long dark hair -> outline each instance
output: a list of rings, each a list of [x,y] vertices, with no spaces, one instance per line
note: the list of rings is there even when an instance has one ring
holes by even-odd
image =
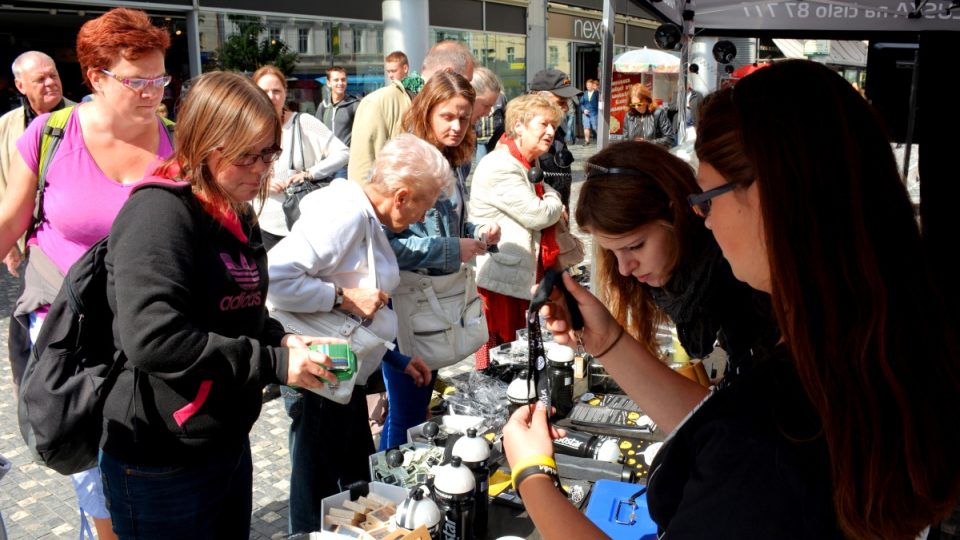
[[[746,186],[757,182],[770,268],[773,308],[806,393],[820,417],[830,457],[834,505],[842,531],[851,538],[876,539],[915,538],[919,531],[949,514],[960,492],[960,425],[952,415],[960,408],[960,386],[956,334],[948,324],[937,288],[925,266],[920,233],[886,135],[872,108],[844,79],[823,65],[806,61],[785,61],[746,77],[735,86],[712,95],[704,102],[696,147],[700,160],[713,166],[726,180]],[[817,107],[800,107],[797,103],[816,103]]]
[[[437,140],[430,123],[433,109],[441,103],[457,96],[461,96],[467,99],[472,107],[475,103],[476,93],[468,80],[456,73],[440,71],[434,74],[427,82],[403,117],[402,128],[435,146],[454,167],[469,160],[474,153],[476,137],[473,125],[467,125],[462,128],[467,132],[460,144],[453,147],[447,147]]]
[[[627,141],[611,145],[590,158],[586,167],[587,178],[581,189],[575,213],[578,226],[588,232],[615,235],[627,234],[644,225],[661,221],[669,232],[674,247],[668,271],[689,263],[697,253],[707,233],[700,219],[695,216],[686,201],[686,196],[699,190],[691,167],[658,145],[636,141]],[[648,286],[640,283],[631,276],[619,275],[616,255],[604,249],[594,242],[594,269],[600,297],[620,323],[655,357],[661,356],[656,341],[656,329],[667,317],[655,304]],[[629,174],[602,174],[608,168],[630,168],[636,171]]]

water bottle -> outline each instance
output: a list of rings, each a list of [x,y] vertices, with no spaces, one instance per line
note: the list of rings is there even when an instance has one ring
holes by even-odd
[[[409,530],[413,530],[421,526],[425,526],[432,538],[437,535],[441,519],[441,512],[438,506],[430,496],[427,486],[423,484],[418,484],[411,489],[408,496],[397,508],[395,519],[398,526]]]
[[[473,525],[476,485],[473,473],[467,467],[463,466],[461,458],[454,456],[448,464],[438,468],[434,479],[434,490],[438,505],[442,514],[439,533],[435,538],[443,540],[474,540]]]
[[[547,351],[548,365],[547,375],[550,382],[551,405],[556,409],[556,414],[561,417],[566,416],[573,407],[574,352],[572,348],[561,345],[554,345]]]
[[[477,429],[469,428],[466,436],[457,440],[452,449],[452,455],[461,458],[463,464],[471,470],[474,476],[476,487],[474,511],[474,523],[473,530],[476,538],[486,538],[489,500],[488,495],[489,489],[489,460],[491,452],[490,445],[486,439],[477,436]]]
[[[508,400],[510,404],[509,411],[511,415],[519,408],[525,405],[535,403],[537,399],[536,388],[533,382],[529,377],[527,371],[521,371],[511,382],[508,386],[507,391]]]
[[[619,462],[622,458],[617,439],[613,437],[602,436],[566,429],[566,436],[558,439],[554,439],[553,444],[555,452],[580,457],[585,457],[613,463]]]

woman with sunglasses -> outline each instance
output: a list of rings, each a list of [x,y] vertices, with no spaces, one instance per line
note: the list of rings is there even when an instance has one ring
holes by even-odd
[[[624,140],[631,140],[646,141],[669,148],[675,145],[675,130],[665,109],[659,107],[653,99],[651,91],[644,83],[636,83],[630,87],[630,107],[624,119]]]
[[[604,305],[565,275],[565,282],[587,322],[580,337],[571,332],[564,302],[558,294],[542,311],[559,342],[570,343],[578,336],[634,399],[670,435],[651,466],[647,495],[650,514],[665,538],[912,539],[950,514],[960,493],[960,426],[951,414],[960,408],[960,367],[957,337],[933,271],[924,264],[927,258],[908,194],[899,176],[889,140],[870,105],[840,75],[820,63],[792,60],[775,64],[708,98],[703,105],[696,148],[700,161],[698,181],[703,195],[691,197],[738,278],[769,295],[783,337],[778,346],[749,372],[701,401],[701,391],[650,357],[639,343],[628,337]],[[546,539],[604,537],[555,487],[550,468],[551,430],[542,407],[517,411],[504,430],[505,451],[511,464],[546,464],[542,470],[518,471],[524,504]],[[798,110],[792,104],[813,99],[818,108]]]
[[[28,326],[34,341],[49,307],[62,283],[63,275],[89,247],[108,233],[117,213],[133,189],[146,180],[174,148],[156,111],[171,77],[165,73],[164,55],[171,42],[167,31],[154,26],[144,12],[119,7],[85,23],[78,33],[76,51],[85,82],[96,97],[93,101],[73,107],[63,131],[61,142],[46,168],[40,220],[27,240],[29,255],[24,292],[15,311]],[[36,117],[19,140],[8,167],[8,187],[0,206],[0,248],[5,254],[32,224],[37,192],[42,131],[50,115]],[[95,469],[73,476],[81,512],[93,516],[99,538],[112,538],[109,515],[105,506],[99,475]]]
[[[115,316],[114,340],[126,363],[104,404],[105,425],[100,465],[115,530],[121,538],[248,538],[252,505],[252,465],[248,434],[261,409],[261,392],[266,383],[284,383],[310,389],[337,380],[327,369],[329,358],[306,347],[329,340],[285,334],[282,326],[266,314],[268,276],[265,252],[251,202],[266,197],[271,164],[280,156],[280,123],[270,99],[252,82],[238,73],[212,72],[199,77],[179,109],[176,153],[152,181],[136,190],[119,213],[110,232],[107,258],[107,296]]]
[[[723,385],[750,368],[754,354],[774,345],[778,336],[770,318],[769,299],[735,278],[717,243],[687,202],[685,197],[698,189],[693,170],[684,162],[660,146],[644,142],[626,141],[609,146],[589,159],[586,168],[586,181],[580,191],[575,217],[580,229],[591,234],[597,253],[594,264],[598,295],[620,324],[653,356],[660,356],[656,335],[658,328],[669,319],[676,327],[680,343],[690,357],[702,359],[712,352],[717,341],[726,354],[727,362]]]

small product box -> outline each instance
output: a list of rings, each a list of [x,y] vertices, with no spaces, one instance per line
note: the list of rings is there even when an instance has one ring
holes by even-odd
[[[321,503],[321,510],[324,522],[323,531],[311,534],[310,538],[326,539],[361,538],[366,539],[383,537],[396,527],[390,522],[397,507],[406,497],[407,489],[379,482],[369,482],[369,493],[351,501],[351,491],[346,491],[324,498]]]

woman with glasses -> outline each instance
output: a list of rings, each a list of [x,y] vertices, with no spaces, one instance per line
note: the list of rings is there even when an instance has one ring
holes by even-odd
[[[247,78],[235,73],[213,72],[200,76],[180,107],[176,153],[158,173],[131,195],[111,227],[106,261],[108,299],[115,316],[114,340],[126,363],[104,404],[105,426],[100,465],[115,531],[122,538],[248,538],[252,505],[252,465],[248,434],[260,412],[262,387],[268,383],[284,383],[312,389],[336,378],[327,369],[329,358],[306,347],[329,340],[286,334],[280,324],[268,317],[265,305],[268,280],[266,257],[250,202],[266,197],[271,164],[279,157],[280,123],[272,105],[265,94]]]
[[[598,286],[597,294],[621,325],[655,358],[661,355],[656,338],[658,328],[669,319],[676,327],[680,343],[690,357],[702,359],[712,352],[716,342],[726,353],[727,361],[723,384],[727,384],[750,367],[754,354],[775,344],[778,337],[770,318],[769,299],[735,278],[717,243],[686,200],[687,195],[697,190],[696,178],[690,166],[658,145],[634,141],[626,141],[609,146],[589,159],[586,166],[586,180],[581,189],[574,216],[580,229],[591,234],[597,252],[593,268]]]
[[[76,50],[85,82],[97,99],[71,108],[59,146],[46,165],[45,182],[39,223],[33,223],[41,152],[41,136],[50,115],[40,115],[23,134],[8,166],[8,186],[0,207],[0,249],[5,253],[33,225],[27,244],[29,252],[25,291],[15,310],[28,324],[34,341],[49,306],[62,284],[63,275],[90,246],[107,234],[121,206],[135,187],[144,182],[173,151],[172,141],[156,111],[170,78],[165,69],[164,55],[171,42],[167,30],[153,26],[148,16],[141,11],[119,8],[86,22],[78,32]],[[99,475],[95,469],[73,476],[81,511],[92,516],[100,538],[112,538],[109,516],[105,506]]]
[[[669,148],[675,145],[675,130],[665,109],[659,107],[653,99],[651,91],[644,83],[636,83],[630,87],[630,98],[629,109],[624,119],[624,140],[631,140],[646,141]]]
[[[268,250],[289,233],[283,207],[285,196],[284,190],[292,184],[325,180],[329,181],[337,171],[345,166],[349,158],[349,148],[341,141],[319,120],[312,115],[293,112],[286,108],[287,87],[286,78],[281,70],[271,65],[264,65],[254,72],[252,79],[269,97],[281,119],[282,130],[281,145],[283,152],[278,160],[273,163],[273,172],[270,181],[270,195],[264,202],[259,219],[264,245]]]
[[[641,407],[670,435],[654,460],[648,480],[647,504],[664,538],[915,539],[950,514],[960,493],[960,426],[951,412],[960,409],[960,366],[957,339],[936,275],[925,263],[927,257],[908,194],[900,178],[888,138],[870,105],[837,73],[820,63],[792,60],[774,64],[707,98],[703,106],[697,142],[701,195],[691,197],[738,278],[770,296],[783,339],[747,374],[701,400],[689,382],[651,360],[598,300],[566,276],[565,281],[587,322],[581,336],[570,332],[564,301],[558,294],[543,312],[558,341],[569,343],[578,336]],[[599,538],[603,535],[564,499],[547,468],[519,473],[524,504],[546,538]],[[505,450],[510,463],[550,463],[551,431],[543,407],[518,411],[504,429]],[[819,107],[797,110],[794,103],[813,100]],[[687,402],[670,397],[684,392]]]

